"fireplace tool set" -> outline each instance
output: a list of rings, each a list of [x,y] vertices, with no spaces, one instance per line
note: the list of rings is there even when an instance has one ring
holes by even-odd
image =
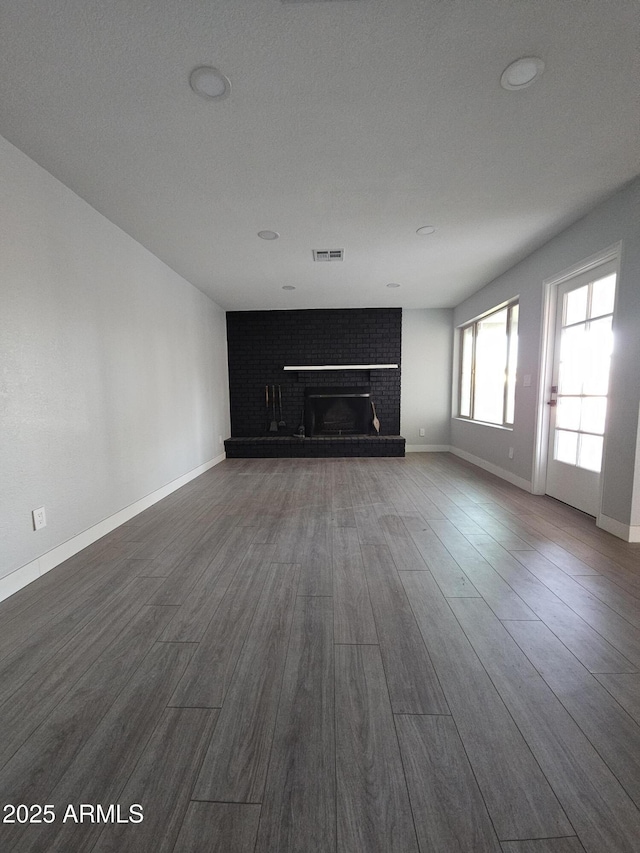
[[[268,431],[272,433],[277,433],[282,428],[286,427],[286,423],[283,418],[281,385],[265,385],[265,398],[267,423],[269,422]],[[279,414],[279,420],[277,419],[276,404],[277,399]]]

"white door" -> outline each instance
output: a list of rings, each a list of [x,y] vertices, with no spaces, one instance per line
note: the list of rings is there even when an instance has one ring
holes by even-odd
[[[550,411],[546,493],[593,516],[598,514],[600,503],[600,481],[606,420],[610,362],[613,342],[612,325],[616,283],[616,267],[613,261],[572,278],[558,286],[552,385],[548,398]]]

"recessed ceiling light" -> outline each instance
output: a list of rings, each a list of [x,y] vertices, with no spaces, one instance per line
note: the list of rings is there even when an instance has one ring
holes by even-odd
[[[228,96],[231,90],[231,85],[229,79],[216,68],[209,66],[199,66],[192,70],[189,78],[190,86],[195,93],[210,100],[219,100]]]
[[[397,283],[388,283],[386,286],[386,287],[391,288],[399,288],[401,284]]]
[[[291,285],[286,285],[282,286],[283,291],[284,290],[291,291],[296,289],[296,287]]]
[[[436,232],[436,228],[431,225],[426,225],[417,229],[416,234],[423,236],[430,235]]]
[[[277,232],[269,230],[263,230],[259,231],[257,235],[264,240],[275,240],[279,238],[280,234]]]
[[[543,60],[537,57],[523,57],[512,62],[503,72],[500,81],[503,88],[507,90],[518,90],[526,88],[530,85],[543,73],[545,66]]]

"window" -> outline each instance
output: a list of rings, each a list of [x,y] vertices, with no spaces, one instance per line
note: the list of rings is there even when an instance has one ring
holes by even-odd
[[[459,417],[500,425],[513,425],[514,418],[518,333],[518,302],[513,302],[486,315],[480,319],[461,328],[460,376],[459,383]]]

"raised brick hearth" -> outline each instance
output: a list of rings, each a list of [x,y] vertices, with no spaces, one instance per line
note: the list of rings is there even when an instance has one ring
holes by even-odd
[[[226,458],[324,457],[403,457],[405,453],[405,439],[400,436],[319,436],[308,438],[299,438],[290,436],[228,438],[225,442]]]

